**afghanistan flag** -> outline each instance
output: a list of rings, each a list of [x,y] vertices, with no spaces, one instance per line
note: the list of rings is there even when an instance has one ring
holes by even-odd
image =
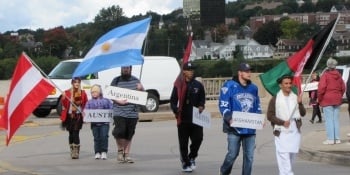
[[[268,92],[273,96],[277,94],[280,89],[278,84],[277,79],[283,75],[293,75],[294,79],[293,84],[297,85],[300,93],[301,80],[300,77],[305,65],[308,64],[314,64],[318,57],[323,54],[324,48],[328,45],[329,39],[327,38],[332,36],[333,29],[336,25],[337,19],[332,21],[319,32],[312,37],[301,50],[297,52],[284,61],[279,64],[265,73],[260,75],[259,77],[263,85]]]

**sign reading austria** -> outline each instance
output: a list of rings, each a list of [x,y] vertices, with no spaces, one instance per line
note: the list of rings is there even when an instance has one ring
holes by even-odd
[[[84,116],[83,121],[86,122],[111,122],[113,118],[113,110],[111,109],[84,109]]]

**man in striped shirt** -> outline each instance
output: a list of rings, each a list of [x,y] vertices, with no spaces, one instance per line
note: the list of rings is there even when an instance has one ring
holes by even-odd
[[[135,163],[129,156],[132,139],[135,133],[136,125],[138,121],[138,105],[130,103],[126,100],[113,100],[113,110],[114,124],[115,126],[112,133],[115,138],[118,149],[118,153],[117,160],[121,163]],[[121,68],[121,75],[113,79],[110,86],[114,86],[127,89],[143,91],[144,89],[139,79],[131,75],[132,66],[126,66]]]

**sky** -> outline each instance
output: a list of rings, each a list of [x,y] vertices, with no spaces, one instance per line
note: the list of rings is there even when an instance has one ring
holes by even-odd
[[[82,23],[93,22],[94,17],[98,14],[101,9],[110,7],[113,5],[117,6],[118,4],[123,10],[125,16],[130,17],[134,15],[145,14],[149,11],[155,12],[159,14],[167,14],[175,10],[183,7],[183,0],[0,0],[0,33],[3,33],[7,31],[16,31],[20,29],[27,29],[36,30],[40,28],[47,30],[59,26],[70,27]],[[225,0],[227,1],[233,1],[235,0]]]

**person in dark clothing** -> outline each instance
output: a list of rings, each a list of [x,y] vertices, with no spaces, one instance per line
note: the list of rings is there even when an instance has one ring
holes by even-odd
[[[313,91],[309,91],[310,104],[313,108],[312,117],[310,121],[312,123],[314,123],[314,120],[317,115],[318,119],[317,123],[322,123],[322,118],[320,109],[319,104],[317,98],[317,90],[311,90]],[[312,80],[311,79],[311,83],[314,82],[318,82],[320,79],[319,74],[318,76],[317,72],[313,72],[311,76]]]
[[[171,108],[177,120],[178,136],[179,141],[180,153],[182,165],[182,171],[187,172],[192,172],[196,167],[195,160],[198,155],[198,151],[201,145],[203,138],[203,127],[193,123],[192,120],[193,107],[197,107],[200,113],[204,110],[205,106],[205,91],[203,85],[199,81],[195,80],[193,75],[194,71],[194,65],[190,62],[183,64],[182,73],[175,82],[174,87],[172,91],[170,102]],[[190,147],[190,151],[188,154],[188,150],[189,138],[191,141]]]

